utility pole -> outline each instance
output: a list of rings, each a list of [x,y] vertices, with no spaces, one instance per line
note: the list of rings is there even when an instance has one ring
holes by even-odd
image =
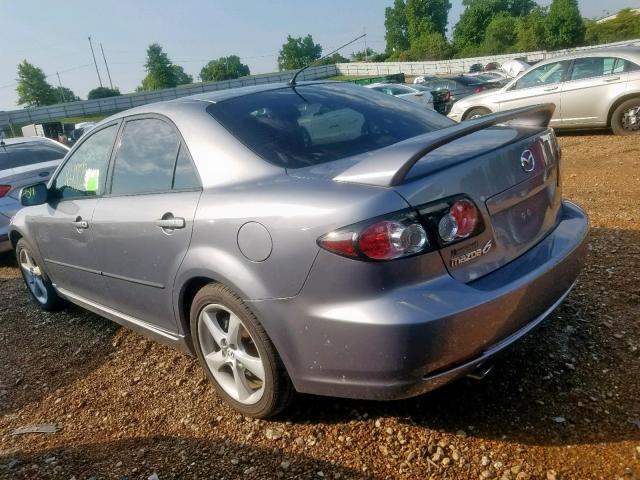
[[[108,65],[103,48],[102,43],[100,43],[100,46],[103,58],[108,76],[110,85],[110,87],[113,91],[113,86],[112,82]]]
[[[365,58],[365,62],[368,62],[368,51],[366,37],[366,27],[363,27],[364,39],[364,44]]]
[[[62,98],[62,102],[65,103],[66,101],[63,88],[61,83],[60,76],[58,72],[56,72],[56,73],[58,80],[60,89],[60,93]]]
[[[101,88],[103,86],[100,75],[98,67],[95,56],[94,51],[91,40],[91,36],[89,34],[88,39],[91,50],[94,63]]]

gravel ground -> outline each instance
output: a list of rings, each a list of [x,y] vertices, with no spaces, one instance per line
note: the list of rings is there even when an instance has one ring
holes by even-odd
[[[562,136],[564,195],[588,209],[592,225],[589,258],[577,286],[562,305],[542,326],[499,359],[493,372],[483,381],[462,380],[430,394],[406,401],[381,403],[303,396],[275,422],[243,419],[218,400],[195,360],[75,307],[53,314],[42,313],[29,301],[12,257],[0,257],[0,478],[153,478],[279,478],[544,479],[640,479],[640,137],[624,138],[603,134]],[[53,423],[57,432],[11,435],[18,427]]]

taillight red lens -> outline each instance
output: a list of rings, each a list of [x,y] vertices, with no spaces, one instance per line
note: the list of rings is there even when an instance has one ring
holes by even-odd
[[[9,185],[0,185],[0,198],[5,196],[11,189],[11,186]]]
[[[480,93],[482,91],[482,87],[476,87],[474,91],[474,93]]]
[[[427,242],[427,234],[423,227],[418,223],[412,223],[406,224],[395,221],[385,220],[367,227],[358,237],[358,246],[361,252],[366,256],[375,260],[388,260],[411,254],[416,253],[423,249]]]
[[[466,199],[461,199],[452,204],[448,211],[440,220],[438,224],[438,233],[441,239],[446,242],[450,242],[457,239],[462,239],[467,237],[473,233],[478,223],[479,214],[474,204]]]

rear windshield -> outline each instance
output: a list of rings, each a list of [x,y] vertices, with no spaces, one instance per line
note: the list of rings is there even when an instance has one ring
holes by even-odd
[[[66,155],[67,151],[64,147],[56,145],[55,143],[46,141],[32,141],[28,142],[0,146],[0,170],[27,166],[33,164],[51,161],[61,159]]]
[[[471,85],[476,85],[484,83],[485,82],[481,79],[477,77],[459,76],[460,77],[453,78],[451,79],[462,84],[470,86]]]
[[[315,165],[379,149],[412,137],[451,125],[452,121],[422,106],[359,86],[335,83],[307,85],[288,87],[246,95],[219,102],[208,107],[209,113],[239,140],[267,161],[286,168],[297,168]]]

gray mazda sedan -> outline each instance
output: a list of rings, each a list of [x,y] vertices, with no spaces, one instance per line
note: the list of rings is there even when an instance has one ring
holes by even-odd
[[[308,82],[232,89],[138,107],[107,118],[79,140],[48,183],[23,188],[21,209],[13,218],[10,235],[26,284],[39,306],[54,310],[67,300],[156,339],[195,354],[221,397],[243,414],[265,418],[283,410],[295,392],[366,399],[398,399],[421,394],[463,375],[484,373],[491,357],[533,329],[563,300],[573,286],[583,261],[588,224],[584,211],[561,198],[560,151],[552,130],[547,127],[554,106],[543,105],[494,114],[459,124],[409,102],[354,85],[335,82]]]

